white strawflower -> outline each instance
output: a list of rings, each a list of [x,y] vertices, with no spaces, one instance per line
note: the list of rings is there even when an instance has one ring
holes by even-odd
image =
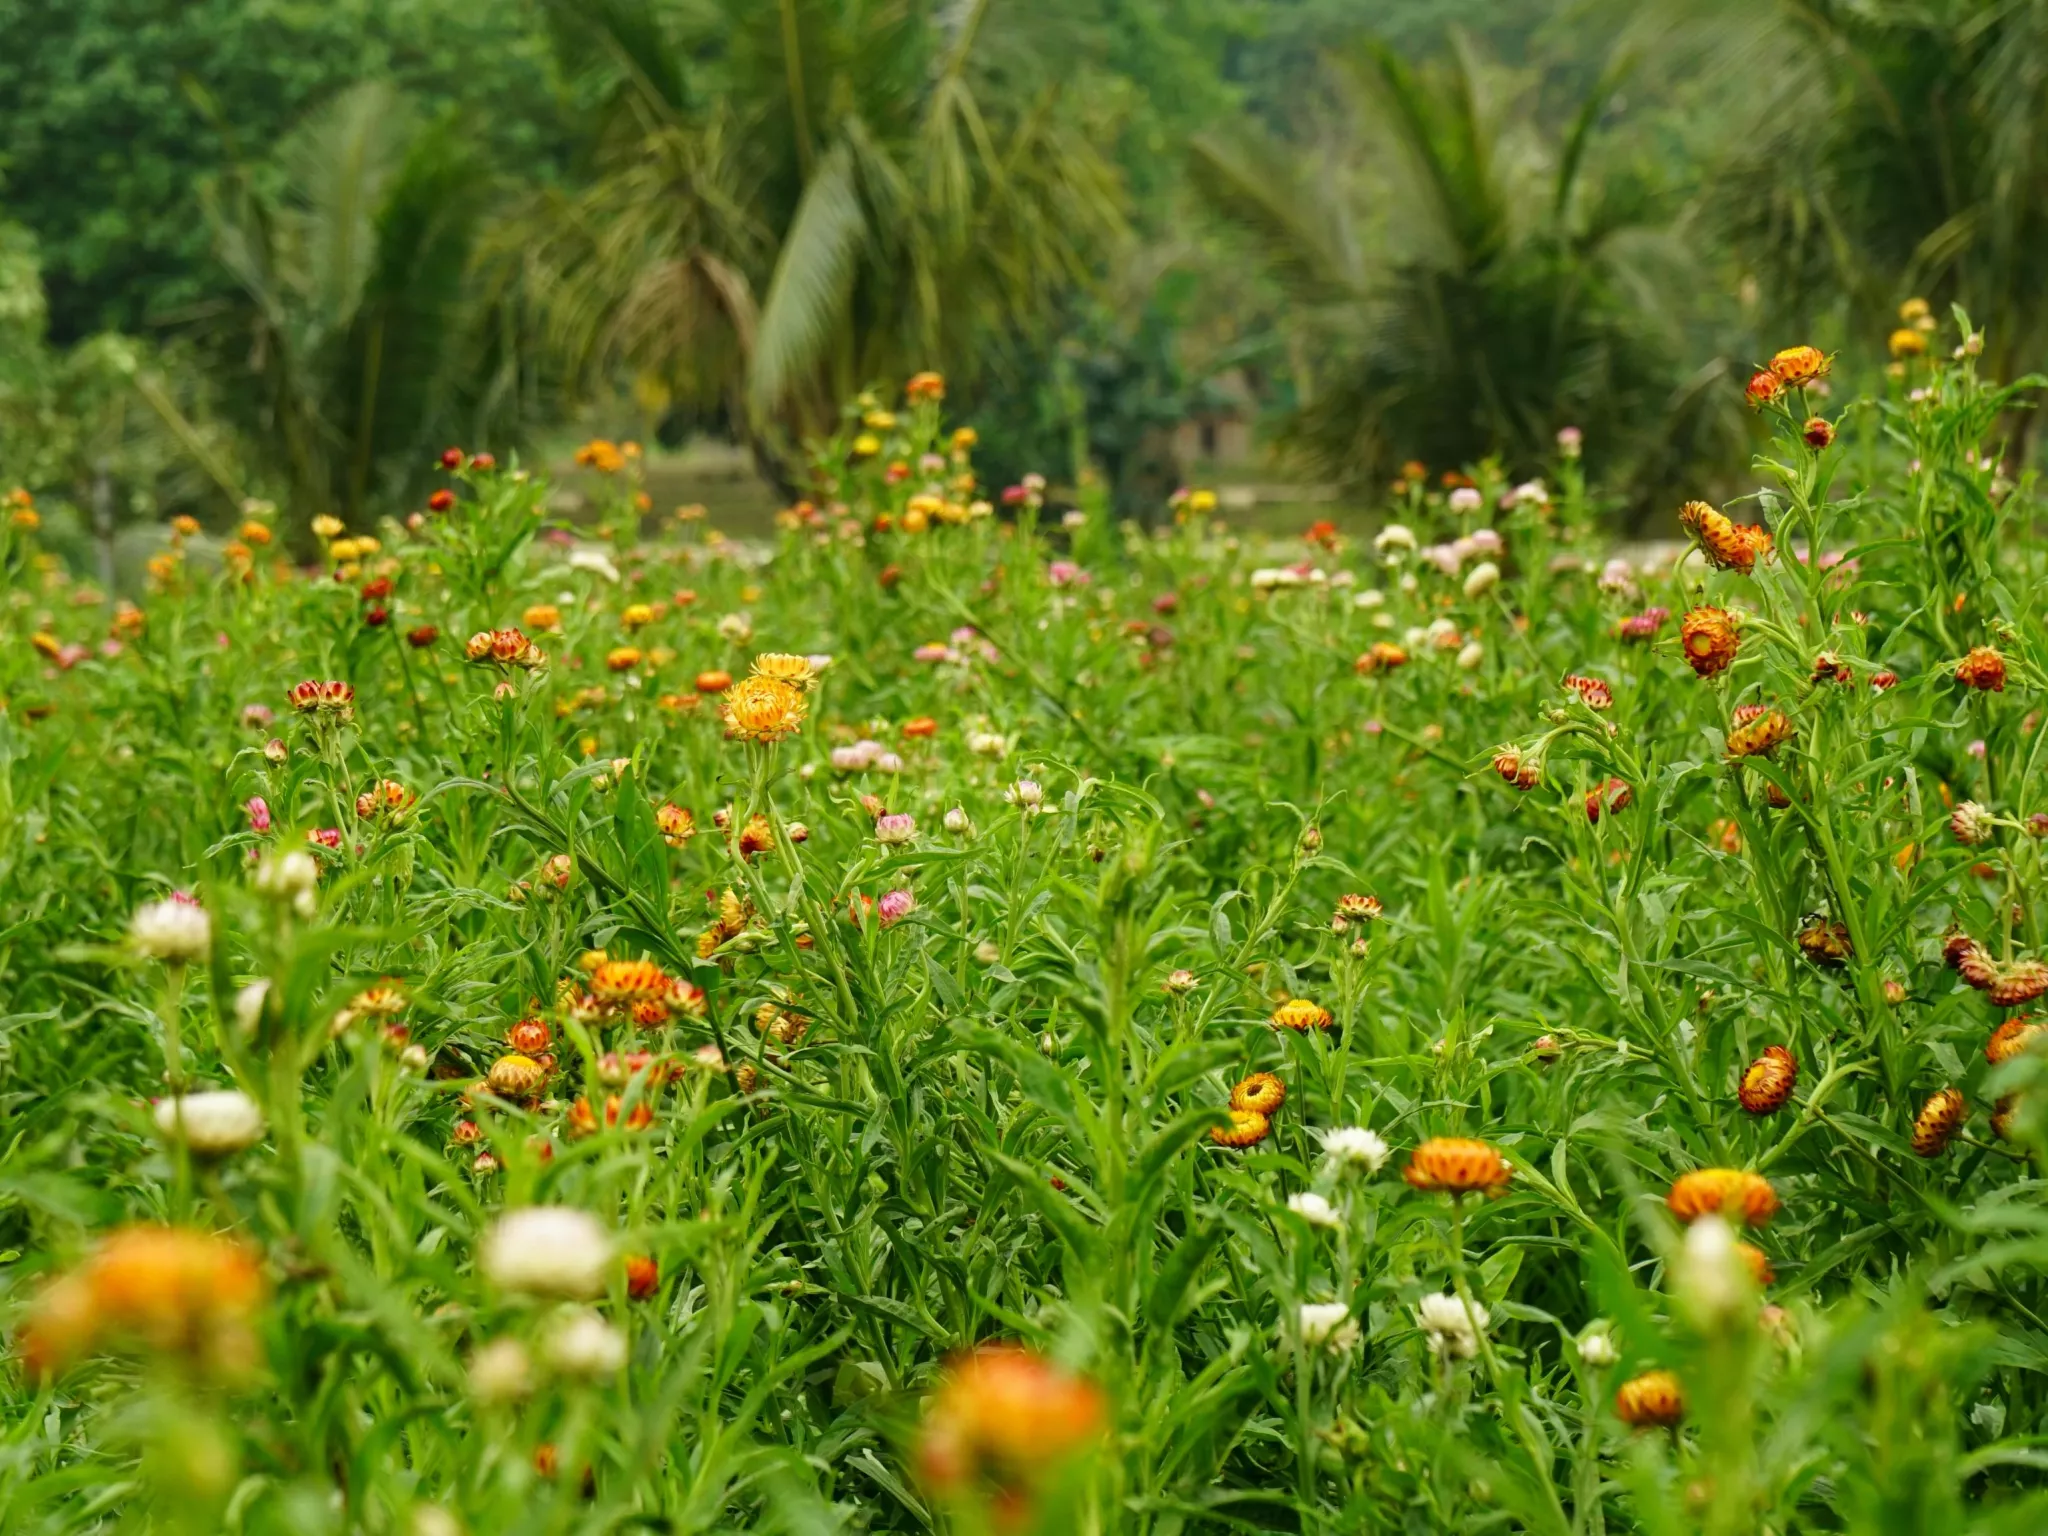
[[[1332,1353],[1344,1353],[1356,1346],[1362,1336],[1359,1325],[1351,1316],[1347,1304],[1338,1303],[1305,1303],[1299,1308],[1298,1325],[1303,1344],[1310,1347],[1322,1346]]]
[[[1382,1137],[1370,1129],[1359,1127],[1345,1127],[1329,1131],[1324,1138],[1324,1151],[1330,1162],[1341,1170],[1361,1170],[1368,1175],[1376,1174],[1385,1164],[1390,1154],[1390,1149]]]
[[[1312,1191],[1297,1193],[1289,1196],[1287,1203],[1289,1210],[1302,1218],[1314,1227],[1335,1229],[1342,1225],[1341,1213],[1323,1196]]]
[[[1377,609],[1383,607],[1386,601],[1385,593],[1377,588],[1360,591],[1353,599],[1354,606],[1361,609]]]
[[[621,578],[616,566],[603,550],[588,546],[575,549],[568,557],[568,564],[572,569],[594,573],[613,583],[619,582]],[[573,601],[575,593],[564,594],[564,601]]]
[[[1485,653],[1484,646],[1477,640],[1469,642],[1460,649],[1455,659],[1458,668],[1465,671],[1475,671],[1483,664]]]
[[[1467,515],[1478,512],[1483,506],[1483,494],[1475,487],[1467,486],[1459,486],[1451,491],[1448,498],[1448,507],[1454,514]]]
[[[482,1242],[479,1267],[492,1282],[503,1289],[539,1296],[584,1300],[602,1293],[612,1258],[611,1236],[593,1216],[575,1208],[539,1206],[510,1211],[501,1217]]]
[[[721,637],[736,644],[745,644],[752,638],[753,628],[750,616],[744,613],[729,613],[719,619],[716,628]]]
[[[956,806],[946,812],[943,819],[944,828],[949,833],[955,835],[971,835],[973,828],[971,820],[963,808]]]
[[[1044,797],[1043,787],[1032,779],[1019,779],[1005,790],[1005,799],[1010,803],[1028,810],[1034,810],[1042,804]]]
[[[1473,1358],[1478,1352],[1478,1334],[1487,1327],[1489,1319],[1485,1307],[1474,1302],[1468,1311],[1466,1303],[1454,1293],[1433,1293],[1422,1297],[1417,1309],[1418,1324],[1426,1336],[1430,1352],[1452,1360]]]
[[[253,1035],[258,1026],[270,986],[268,979],[259,979],[244,986],[237,992],[234,1003],[234,1014],[237,1027],[244,1036]]]
[[[517,1401],[530,1394],[532,1387],[532,1364],[525,1346],[514,1338],[500,1338],[482,1346],[472,1357],[469,1370],[471,1392],[481,1401],[491,1404],[504,1404]]]
[[[1463,584],[1464,595],[1469,599],[1476,599],[1491,590],[1499,582],[1501,574],[1499,566],[1491,561],[1481,561],[1467,574]]]
[[[193,1154],[204,1157],[219,1157],[243,1150],[261,1140],[265,1123],[261,1108],[246,1094],[232,1089],[194,1093],[164,1098],[155,1105],[155,1121],[165,1137],[183,1141]]]
[[[969,751],[974,755],[996,759],[1006,756],[1011,747],[1010,739],[998,732],[974,731],[967,734],[966,743]]]
[[[463,1528],[458,1518],[442,1506],[424,1504],[415,1506],[410,1517],[409,1536],[463,1536]]]
[[[1416,536],[1407,526],[1396,523],[1388,525],[1379,532],[1374,541],[1376,550],[1383,555],[1413,551],[1417,546]]]
[[[1716,1215],[1701,1216],[1686,1231],[1683,1249],[1677,1261],[1674,1290],[1698,1321],[1709,1322],[1725,1319],[1753,1304],[1751,1277],[1736,1250],[1736,1237],[1728,1223]]]
[[[175,897],[149,903],[136,910],[131,920],[131,940],[140,953],[177,965],[204,961],[210,952],[211,924],[207,912],[191,899]]]
[[[1592,1324],[1578,1337],[1577,1346],[1581,1358],[1587,1365],[1599,1368],[1613,1365],[1620,1356],[1606,1322],[1600,1321]]]
[[[314,911],[319,873],[318,863],[310,853],[302,849],[294,849],[267,857],[258,867],[254,883],[260,893],[291,905],[301,916],[310,917]]]
[[[623,1335],[595,1311],[579,1308],[559,1320],[546,1337],[542,1350],[548,1365],[560,1375],[589,1379],[599,1379],[617,1374],[625,1365],[628,1346]]]

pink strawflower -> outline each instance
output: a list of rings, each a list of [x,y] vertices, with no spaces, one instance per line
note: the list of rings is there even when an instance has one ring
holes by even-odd
[[[884,894],[877,903],[876,912],[880,926],[887,927],[906,917],[917,906],[912,892],[907,889],[897,889]]]
[[[270,810],[264,798],[260,796],[250,797],[243,807],[247,815],[251,831],[258,833],[268,833],[272,827],[272,818]]]

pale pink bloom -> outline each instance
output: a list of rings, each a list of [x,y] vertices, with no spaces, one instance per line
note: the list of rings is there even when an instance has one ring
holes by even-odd
[[[884,894],[877,903],[876,912],[880,926],[887,927],[903,919],[914,909],[916,904],[913,894],[907,889],[897,889]]]
[[[270,810],[264,798],[260,796],[250,797],[243,807],[247,815],[251,830],[259,834],[270,832],[272,825],[272,818]]]
[[[917,831],[914,817],[908,814],[892,813],[881,817],[876,821],[874,830],[877,841],[885,845],[903,845],[914,841]]]

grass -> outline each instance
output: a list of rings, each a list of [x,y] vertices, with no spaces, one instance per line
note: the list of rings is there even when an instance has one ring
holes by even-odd
[[[2019,1532],[2040,1528],[2047,1344],[2041,1052],[2022,1025],[2041,947],[2041,559],[2031,481],[2006,483],[1996,435],[2025,395],[1980,381],[1968,357],[1911,365],[1819,451],[1801,437],[1819,397],[1779,390],[1752,508],[1774,546],[1694,517],[1724,558],[1612,567],[1575,458],[1523,496],[1482,470],[1477,513],[1418,482],[1378,534],[1267,541],[1217,528],[1197,497],[1154,534],[980,484],[927,385],[898,412],[857,404],[767,553],[691,524],[642,542],[637,460],[596,478],[596,523],[556,527],[541,480],[456,455],[448,508],[322,536],[318,569],[292,569],[265,528],[231,530],[219,572],[176,533],[139,608],[114,610],[39,549],[30,505],[12,505],[0,724],[0,1304],[16,1354],[0,1381],[0,1528],[10,1532],[1240,1532]],[[1777,1045],[1797,1067],[1781,1103],[1739,1102],[1746,1067]],[[774,655],[830,657],[800,695],[737,679]],[[1783,715],[1767,753],[1739,749],[1744,705]]]

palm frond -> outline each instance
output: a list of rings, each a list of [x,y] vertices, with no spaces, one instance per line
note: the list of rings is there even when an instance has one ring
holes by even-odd
[[[789,392],[824,360],[841,325],[867,229],[850,150],[836,144],[819,163],[806,188],[777,260],[762,312],[749,372],[749,401],[755,413],[771,416]]]

